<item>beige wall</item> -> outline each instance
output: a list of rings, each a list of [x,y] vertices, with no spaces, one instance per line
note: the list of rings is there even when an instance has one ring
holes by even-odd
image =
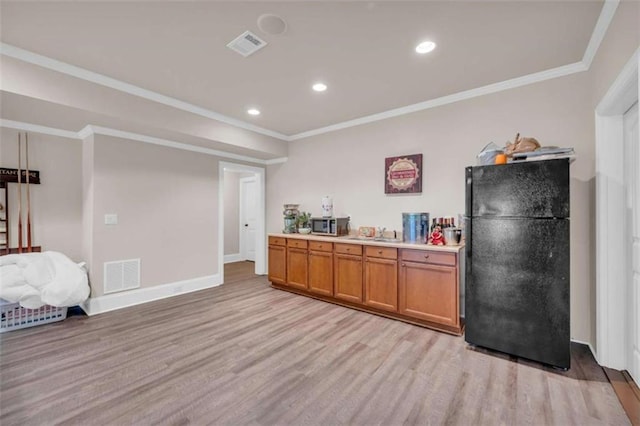
[[[141,288],[211,275],[218,273],[218,158],[191,152],[151,145],[129,140],[96,135],[94,145],[93,174],[93,255],[90,266],[92,297],[103,295],[103,262],[141,258]],[[117,213],[119,225],[104,225],[104,216],[108,213]]]
[[[58,251],[78,262],[85,260],[82,255],[82,177],[81,160],[82,150],[80,141],[29,132],[29,165],[31,169],[40,171],[42,185],[30,185],[31,203],[32,236],[34,245],[40,245],[44,251]],[[18,131],[12,129],[0,128],[0,167],[17,168],[17,137]],[[18,200],[17,184],[9,184],[9,190],[11,247],[17,247],[17,232]],[[26,246],[26,189],[23,185],[23,223],[25,227],[23,239]],[[22,165],[25,169],[24,156]]]
[[[640,1],[625,1],[620,2],[609,28],[589,71],[591,81],[592,105],[595,107],[603,97],[622,69],[633,54],[640,46]]]
[[[90,266],[93,255],[93,229],[94,223],[93,219],[94,205],[94,181],[93,177],[94,167],[94,135],[88,135],[82,142],[82,235],[82,251],[83,257],[87,263],[87,267]]]

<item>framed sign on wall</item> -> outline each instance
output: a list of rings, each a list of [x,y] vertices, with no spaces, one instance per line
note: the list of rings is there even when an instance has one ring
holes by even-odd
[[[414,193],[422,193],[422,154],[414,154],[385,158],[385,194]]]

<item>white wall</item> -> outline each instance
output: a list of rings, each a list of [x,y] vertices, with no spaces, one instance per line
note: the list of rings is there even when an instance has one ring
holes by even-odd
[[[29,169],[40,171],[41,185],[30,185],[32,233],[33,245],[42,246],[42,251],[58,251],[79,262],[84,260],[82,253],[82,173],[81,162],[82,150],[81,141],[34,133],[29,133]],[[18,131],[0,127],[0,167],[17,168],[18,162],[17,136]],[[16,184],[9,184],[10,226],[11,247],[17,247],[18,190]],[[26,247],[26,188],[23,184],[22,198],[23,220],[24,229],[23,240]],[[24,146],[24,135],[22,168],[25,169]]]

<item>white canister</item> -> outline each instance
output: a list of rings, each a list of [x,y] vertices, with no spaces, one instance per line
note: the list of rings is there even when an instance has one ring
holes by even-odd
[[[325,217],[333,217],[333,201],[331,197],[327,196],[322,198],[322,216]]]

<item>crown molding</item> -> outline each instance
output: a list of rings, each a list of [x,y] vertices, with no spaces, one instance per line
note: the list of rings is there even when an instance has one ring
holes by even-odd
[[[438,98],[343,122],[321,128],[303,132],[289,136],[289,140],[293,141],[330,132],[416,112],[484,95],[498,92],[576,73],[586,71],[590,68],[592,62],[614,16],[620,0],[605,0],[601,11],[584,54],[582,60],[579,62],[524,76]]]
[[[83,140],[92,135],[95,133],[94,130],[91,125],[88,125],[76,133],[77,137]]]
[[[638,97],[639,83],[637,76],[640,68],[640,46],[627,62],[600,102],[596,107],[596,113],[603,116],[610,115],[622,115],[629,107],[633,105],[634,101]]]
[[[145,135],[121,130],[91,125],[90,130],[93,134],[133,140],[145,143],[178,149],[188,151],[206,154],[229,159],[254,163],[265,164],[265,160],[243,155],[235,154],[213,149],[174,141]]]
[[[71,131],[44,126],[29,123],[21,122],[10,120],[0,118],[0,128],[7,128],[24,131],[36,133],[44,134],[72,139],[82,139],[78,137],[78,133]]]
[[[4,43],[0,42],[0,54],[117,90],[131,95],[136,96],[231,125],[285,141],[294,141],[330,132],[416,112],[523,86],[588,70],[615,14],[620,0],[605,0],[601,11],[582,59],[578,62],[461,92],[382,112],[291,135],[287,135],[247,123],[204,108],[103,75]],[[266,161],[274,161],[285,162],[286,158]],[[180,143],[169,141],[172,145]]]
[[[281,157],[279,158],[265,160],[265,165],[271,165],[284,163],[288,161],[288,157]]]
[[[287,157],[278,158],[266,160],[238,154],[231,153],[213,149],[169,140],[150,136],[106,127],[91,125],[86,126],[78,132],[69,131],[55,128],[10,120],[0,119],[0,128],[8,128],[55,136],[63,137],[76,140],[82,140],[92,135],[101,135],[127,139],[145,143],[205,154],[223,158],[263,165],[269,165],[287,162]]]
[[[605,0],[605,1],[591,37],[583,56],[582,62],[586,65],[587,69],[590,68],[592,62],[614,16],[620,0]]]
[[[461,92],[414,104],[367,116],[293,135],[289,138],[293,141],[329,132],[356,126],[416,112],[482,96],[531,84],[568,75],[588,70],[582,62],[575,63],[504,81]]]
[[[0,42],[0,54],[58,72],[113,89],[125,93],[185,111],[247,130],[282,140],[289,140],[286,135],[229,117],[219,113],[194,105],[190,103],[149,90],[79,67],[19,48],[15,46]]]

